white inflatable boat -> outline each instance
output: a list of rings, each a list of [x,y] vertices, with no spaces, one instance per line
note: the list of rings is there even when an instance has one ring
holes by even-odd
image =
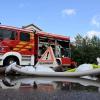
[[[30,75],[35,76],[46,76],[55,77],[53,76],[58,77],[67,77],[65,76],[72,77],[76,77],[85,76],[92,75],[96,75],[100,74],[100,68],[94,68],[96,69],[88,68],[87,66],[87,70],[81,70],[80,72],[80,68],[79,66],[79,71],[71,72],[65,71],[67,72],[56,72],[52,69],[47,67],[40,66],[35,69],[34,67],[30,66],[23,67],[21,66],[16,65],[16,63],[12,63],[14,64],[9,65],[6,69],[5,73],[9,73],[10,71],[14,71],[20,74],[24,75],[28,75],[32,76]]]

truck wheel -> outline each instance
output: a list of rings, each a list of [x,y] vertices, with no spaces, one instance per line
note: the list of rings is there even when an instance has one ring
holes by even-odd
[[[56,59],[57,64],[60,65],[61,65],[61,61],[58,59]]]
[[[4,61],[3,66],[7,66],[15,62],[19,65],[19,61],[17,57],[7,57]]]

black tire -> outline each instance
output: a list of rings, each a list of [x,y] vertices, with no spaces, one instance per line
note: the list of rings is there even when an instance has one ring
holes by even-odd
[[[13,56],[12,57],[8,57],[4,60],[3,65],[4,66],[6,66],[11,65],[9,64],[16,62],[19,66],[19,61],[17,57]]]
[[[57,64],[60,65],[61,65],[61,61],[58,59],[56,59]]]

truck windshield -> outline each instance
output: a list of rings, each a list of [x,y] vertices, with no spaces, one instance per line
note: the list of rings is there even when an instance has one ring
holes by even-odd
[[[14,40],[16,36],[16,32],[14,31],[4,29],[0,29],[0,39],[3,39],[1,40],[6,39]]]

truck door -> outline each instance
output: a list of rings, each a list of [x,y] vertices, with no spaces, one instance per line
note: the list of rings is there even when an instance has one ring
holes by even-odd
[[[20,32],[20,41],[19,45],[21,45],[20,48],[21,46],[20,51],[22,53],[28,55],[32,55],[34,52],[34,48],[33,50],[34,45],[34,41],[33,36],[30,35],[32,34],[25,32]],[[32,39],[31,40],[31,38],[32,38]]]

